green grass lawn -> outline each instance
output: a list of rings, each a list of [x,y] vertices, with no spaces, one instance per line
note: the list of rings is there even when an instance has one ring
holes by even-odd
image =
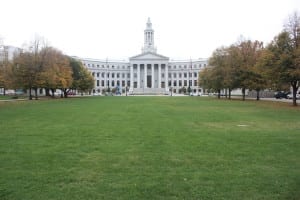
[[[93,97],[82,98],[12,102],[0,102],[0,199],[36,200],[59,199],[81,200],[94,199],[149,199],[153,200],[160,199],[267,199],[300,199],[300,109],[281,103],[248,101],[244,102],[236,100],[231,101],[200,97]]]

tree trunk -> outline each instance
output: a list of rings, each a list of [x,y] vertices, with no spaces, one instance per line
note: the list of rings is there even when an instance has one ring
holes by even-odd
[[[6,96],[6,90],[7,89],[3,88],[3,95]]]
[[[53,99],[55,97],[54,92],[55,94],[55,89],[51,88],[52,96]]]
[[[299,87],[297,84],[297,81],[293,81],[291,82],[293,93],[293,106],[297,106],[297,101],[296,97],[297,91]]]
[[[32,100],[32,88],[30,86],[29,91],[29,100]]]
[[[225,90],[225,97],[227,100],[228,95],[227,94],[227,87]]]
[[[221,94],[221,90],[219,88],[218,90],[218,99],[220,99]]]
[[[256,99],[257,101],[260,100],[260,94],[259,96],[260,89],[256,89]]]
[[[229,99],[231,99],[231,89],[229,87]]]
[[[49,88],[45,88],[45,96],[50,96],[50,92]]]
[[[243,101],[245,101],[245,88],[242,88],[242,93]]]
[[[37,88],[34,88],[35,96],[35,100],[38,100]]]

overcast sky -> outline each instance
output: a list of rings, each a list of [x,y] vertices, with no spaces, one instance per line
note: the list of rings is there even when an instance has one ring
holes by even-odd
[[[234,44],[242,34],[246,39],[258,40],[268,43],[283,29],[283,25],[290,14],[300,9],[300,0],[71,0],[0,0],[1,11],[0,36],[3,40],[5,45],[21,46],[33,39],[36,34],[44,37],[50,45],[62,50],[65,54],[88,58],[107,59],[124,59],[141,53],[141,49],[143,45],[143,32],[146,27],[147,18],[150,17],[155,34],[155,45],[158,49],[158,53],[175,59],[208,58],[218,46]]]

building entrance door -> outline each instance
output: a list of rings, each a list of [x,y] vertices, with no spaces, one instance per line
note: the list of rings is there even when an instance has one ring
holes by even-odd
[[[147,88],[151,88],[151,78],[152,76],[151,75],[147,75]]]

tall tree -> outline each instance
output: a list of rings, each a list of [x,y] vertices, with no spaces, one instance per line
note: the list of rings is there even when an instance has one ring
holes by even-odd
[[[240,80],[240,85],[242,88],[243,96],[243,100],[245,100],[245,92],[246,88],[248,89],[252,89],[256,90],[257,94],[257,100],[259,100],[259,91],[264,88],[264,78],[262,75],[262,71],[257,68],[257,62],[261,54],[263,47],[263,43],[258,41],[252,41],[248,40],[243,42],[239,45],[240,49],[241,60],[240,73],[241,73]]]
[[[297,103],[296,94],[299,88],[300,74],[300,18],[298,13],[294,13],[289,19],[289,20],[285,25],[285,29],[277,36],[274,39],[267,47],[262,58],[269,75],[272,79],[274,84],[279,85],[284,85],[289,83],[292,88],[293,92],[293,105],[297,107]]]
[[[62,90],[62,92],[66,91],[72,84],[72,70],[67,56],[63,55],[60,51],[52,47],[46,47],[41,50],[40,55],[42,62],[42,83],[43,87],[45,87],[47,92],[50,88],[51,89],[53,94],[56,89],[58,89]]]
[[[206,81],[210,87],[218,92],[218,98],[220,98],[221,90],[225,88],[226,88],[225,73],[226,75],[226,59],[227,53],[226,48],[222,47],[217,49],[213,52],[213,53],[212,57],[209,60],[209,66],[211,66],[212,67],[205,72],[207,76]],[[204,78],[205,73],[204,75],[203,73],[201,77]]]
[[[87,91],[93,88],[94,86],[94,78],[88,70],[83,66],[82,62],[74,58],[69,57],[70,67],[71,65],[72,70],[73,74],[72,72],[73,81],[71,86],[70,89],[79,90],[82,92],[85,91]]]
[[[19,86],[24,88],[25,89],[29,89],[29,99],[32,100],[32,88],[35,92],[35,96],[36,100],[38,98],[37,93],[37,89],[42,87],[42,82],[41,76],[42,70],[42,61],[40,56],[40,52],[44,44],[42,39],[37,37],[36,38],[33,42],[32,41],[28,49],[16,56],[14,59],[13,71],[17,79],[18,84]]]

